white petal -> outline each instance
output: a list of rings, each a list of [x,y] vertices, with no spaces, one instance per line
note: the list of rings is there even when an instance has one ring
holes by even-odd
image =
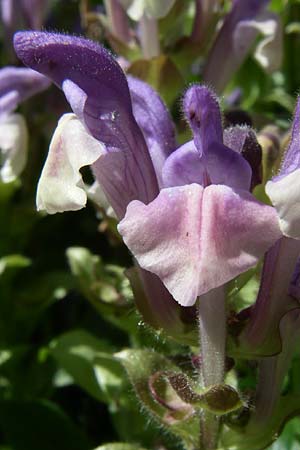
[[[146,3],[146,7],[145,12],[148,17],[156,19],[162,18],[166,16],[172,7],[175,2],[175,0],[146,0],[145,3]]]
[[[268,181],[265,188],[267,193],[278,213],[281,230],[285,236],[300,240],[300,169],[298,169],[293,172],[285,176],[278,181]]]
[[[257,46],[254,53],[254,57],[267,73],[271,73],[280,68],[282,62],[283,52],[283,33],[281,19],[277,14],[269,12],[264,12],[255,19],[252,20],[242,21],[239,25],[236,35],[236,45],[239,46],[239,43],[245,43],[247,46],[247,42],[253,39],[255,35],[255,31],[260,33],[263,37]]]
[[[132,20],[139,21],[143,15],[145,10],[146,5],[146,1],[144,0],[133,0],[127,10],[127,13],[128,15]]]
[[[87,194],[88,198],[92,201],[99,207],[103,210],[104,210],[106,215],[109,217],[116,218],[116,215],[114,211],[108,201],[103,190],[97,180],[92,185],[87,188]]]
[[[268,12],[266,12],[257,22],[257,28],[265,37],[258,45],[254,55],[256,59],[267,72],[270,73],[280,68],[282,62],[283,52],[283,31],[282,26],[281,19],[278,15]]]
[[[90,135],[74,114],[65,114],[59,121],[51,142],[48,156],[40,178],[37,193],[37,206],[38,210],[45,210],[50,214],[71,210],[78,210],[82,208],[86,205],[87,198],[80,170],[83,167],[94,163],[105,151],[104,146]]]
[[[1,159],[0,180],[5,183],[15,180],[25,167],[27,159],[28,135],[26,124],[24,118],[19,114],[12,114],[0,120],[0,153]]]
[[[158,19],[166,16],[174,4],[176,0],[130,0],[132,1],[126,0],[121,0],[121,3],[126,10],[128,15],[132,20],[139,21],[144,14],[148,16],[149,18]]]

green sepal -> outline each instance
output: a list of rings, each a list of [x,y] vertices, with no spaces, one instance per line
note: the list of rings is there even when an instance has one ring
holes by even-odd
[[[183,373],[181,372],[157,372],[156,377],[160,376],[160,379],[166,378],[176,393],[181,399],[186,404],[193,406],[197,410],[201,410],[203,409],[217,415],[223,415],[234,411],[242,407],[242,402],[236,390],[231,386],[224,384],[210,386],[209,388],[197,393],[193,388],[192,380]]]
[[[221,384],[212,386],[203,392],[199,397],[199,406],[217,415],[223,415],[237,410],[241,408],[243,404],[236,390],[232,387],[225,384]]]
[[[153,351],[149,350],[127,349],[120,352],[115,355],[121,362],[124,366],[138,398],[146,410],[157,422],[171,433],[180,438],[184,444],[184,448],[188,449],[197,448],[198,444],[198,437],[199,419],[198,415],[194,413],[194,408],[182,400],[167,381],[160,377],[153,380],[163,369],[168,372],[177,373],[181,372],[176,365],[162,355]]]

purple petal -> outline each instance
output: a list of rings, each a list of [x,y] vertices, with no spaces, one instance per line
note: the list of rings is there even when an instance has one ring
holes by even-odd
[[[292,128],[292,133],[290,143],[286,152],[281,166],[280,171],[278,176],[273,178],[273,181],[279,180],[281,178],[286,176],[291,173],[300,168],[300,143],[299,139],[300,133],[300,97],[298,97],[297,104],[295,110]]]
[[[193,132],[195,144],[200,156],[206,152],[211,143],[216,142],[223,143],[222,119],[218,100],[215,94],[205,86],[193,85],[186,93],[183,100],[183,107],[185,115]]]
[[[224,130],[223,138],[225,145],[238,153],[240,153],[243,157],[249,164],[252,170],[251,189],[262,182],[262,150],[256,138],[254,131],[250,128],[246,126],[235,126]]]
[[[108,154],[106,158],[100,157],[104,167],[96,163],[95,171],[103,188],[105,194],[120,217],[124,214],[128,203],[134,199],[139,199],[147,203],[155,197],[158,191],[156,177],[144,138],[133,116],[129,91],[127,82],[123,72],[120,67],[107,50],[95,43],[82,38],[49,33],[35,32],[20,32],[15,35],[15,46],[17,54],[24,63],[46,75],[63,89],[70,104],[75,113],[84,124],[93,137],[105,144]],[[113,204],[117,201],[118,205]]]
[[[240,66],[247,55],[254,41],[257,34],[257,29],[251,28],[243,29],[242,34],[240,31],[243,23],[253,19],[264,10],[270,0],[235,0],[231,10],[225,18],[224,22],[210,51],[204,71],[203,77],[206,82],[211,84],[218,93],[222,91],[232,76]]]
[[[296,306],[296,302],[288,297],[291,279],[293,283],[292,277],[300,251],[300,241],[296,241],[288,238],[282,238],[266,253],[264,263],[259,291],[256,302],[252,309],[249,321],[241,336],[241,340],[248,349],[255,350],[263,348],[268,349],[272,349],[276,342],[274,342],[274,333],[277,333],[279,322],[283,315],[290,309]]]
[[[180,343],[194,344],[194,333],[189,332],[189,328],[195,324],[195,308],[182,308],[172,297],[166,288],[158,277],[152,273],[144,270],[137,266],[137,267],[127,270],[126,274],[130,281],[134,294],[136,305],[144,320],[148,324],[157,329],[163,329],[167,335],[177,339]]]
[[[38,30],[42,27],[44,19],[45,14],[48,6],[49,0],[20,0],[21,6],[23,12],[24,18],[29,27],[34,30]]]
[[[169,156],[164,165],[162,171],[163,187],[172,187],[188,185],[194,183],[203,185],[203,181],[205,173],[205,168],[193,141],[190,141],[180,147]]]
[[[242,189],[249,190],[250,186],[252,172],[250,167],[246,160],[239,154],[222,144],[217,142],[212,143],[208,149],[206,155],[200,158],[193,141],[190,141],[170,155],[165,164],[163,170],[163,179],[165,187],[179,186],[194,183],[200,184],[204,187],[209,181],[209,184],[223,184],[236,189]]]
[[[214,11],[217,1],[218,0],[195,0],[195,13],[193,27],[191,37],[192,42],[199,43],[204,39],[206,34],[207,34],[207,30],[211,24],[214,15]]]
[[[1,0],[0,5],[1,21],[2,21],[5,34],[5,44],[11,44],[12,37],[17,25],[20,21],[20,15],[18,6],[16,0]]]
[[[295,298],[295,299],[300,300],[300,259],[298,256],[298,258],[294,272],[292,278],[289,288],[289,295],[290,295]],[[300,250],[299,253],[300,255]]]
[[[146,83],[129,75],[127,79],[130,91],[134,115],[138,124],[142,131],[147,144],[157,177],[159,185],[162,185],[162,168],[164,163],[167,158],[174,150],[177,146],[175,136],[175,128],[169,113],[165,105],[157,93]]]
[[[243,189],[248,190],[250,189],[252,173],[251,168],[247,161],[239,154],[221,143],[215,142],[209,148],[207,154],[207,168],[210,179],[213,184],[223,184],[234,189]]]
[[[300,127],[300,99],[298,99],[293,122],[291,140],[283,161],[279,174],[266,183],[266,192],[277,210],[280,220],[281,229],[286,236],[300,240],[300,143],[299,139]]]
[[[49,87],[50,83],[48,79],[37,72],[27,68],[6,67],[0,70],[0,116],[9,114],[22,102],[39,92]]]
[[[6,30],[9,34],[9,39],[12,33],[19,28],[22,28],[24,25],[32,29],[39,29],[42,27],[45,14],[47,7],[49,3],[49,0],[1,0],[0,5],[1,14],[1,18]]]
[[[3,0],[0,2],[1,18],[3,23],[6,28],[11,29],[13,25],[14,21],[14,6],[15,0]]]
[[[155,200],[148,205],[135,201],[128,206],[126,215],[119,225],[119,231],[142,268],[154,273],[159,277],[176,300],[185,307],[195,303],[197,297],[223,284],[256,264],[258,260],[281,236],[275,209],[260,203],[250,194],[245,191],[234,192],[229,187],[212,185],[205,188],[196,184],[187,186],[163,189]]]

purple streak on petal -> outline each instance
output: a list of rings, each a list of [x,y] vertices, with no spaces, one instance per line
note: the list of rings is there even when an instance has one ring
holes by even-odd
[[[185,115],[193,132],[195,144],[200,156],[206,153],[211,143],[216,142],[223,143],[222,132],[222,122],[220,109],[217,97],[212,91],[205,86],[195,85],[188,89],[183,100],[183,107]]]
[[[217,142],[212,143],[208,149],[206,155],[201,158],[192,140],[172,153],[166,162],[163,168],[163,175],[164,187],[178,186],[195,183],[205,186],[207,175],[212,184],[223,184],[236,189],[242,189],[249,190],[252,175],[250,166],[244,158],[234,151],[222,144]]]
[[[0,70],[0,116],[9,114],[22,102],[39,92],[49,87],[50,83],[48,79],[37,72],[27,68],[6,67]]]
[[[238,153],[240,153],[243,157],[249,164],[252,170],[251,186],[251,190],[257,185],[262,182],[262,151],[261,147],[258,142],[254,131],[250,128],[246,126],[234,126],[236,127],[231,127],[224,130],[223,138],[225,145]]]
[[[155,174],[144,138],[133,116],[130,96],[127,82],[123,72],[110,53],[101,46],[91,41],[77,37],[57,34],[38,32],[20,32],[15,35],[15,48],[18,55],[24,63],[46,75],[65,91],[66,96],[76,115],[82,120],[92,136],[106,145],[107,152],[112,155],[105,158],[104,166],[110,173],[105,173],[101,168],[100,160],[94,167],[99,177],[99,181],[114,209],[118,209],[119,218],[124,215],[128,203],[134,199],[139,199],[147,203],[157,195],[158,189]],[[115,200],[119,205],[114,206]],[[115,198],[117,191],[119,197]]]
[[[295,299],[300,300],[300,258],[298,258],[294,272],[292,278],[289,288],[289,295],[290,295],[295,298]]]
[[[209,53],[204,71],[203,77],[206,82],[211,84],[220,94],[232,76],[242,63],[250,49],[254,41],[257,34],[257,30],[248,28],[241,33],[238,28],[243,26],[243,22],[253,19],[264,10],[270,0],[235,0],[231,10],[225,18],[224,22]]]
[[[279,175],[274,177],[271,181],[277,181],[291,173],[300,168],[300,97],[298,97],[293,120],[291,140],[283,160],[279,174]]]
[[[158,94],[153,90],[151,86],[144,82],[129,75],[127,79],[131,96],[134,116],[142,132],[147,143],[150,154],[155,170],[159,185],[162,185],[162,168],[165,161],[170,154],[174,151],[177,146],[175,135],[175,128],[169,113],[165,105]]]
[[[258,260],[281,236],[276,211],[271,207],[258,202],[253,196],[245,191],[234,192],[230,187],[212,185],[205,188],[196,184],[187,186],[163,189],[155,200],[146,206],[138,201],[131,202],[128,206],[126,214],[118,228],[126,244],[132,252],[142,268],[152,272],[159,276],[169,291],[178,302],[184,306],[194,305],[197,297],[223,284],[256,264]]]

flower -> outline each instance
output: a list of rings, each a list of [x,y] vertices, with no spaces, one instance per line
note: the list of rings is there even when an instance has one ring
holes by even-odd
[[[16,29],[19,24],[23,22],[29,27],[33,29],[40,29],[42,26],[45,14],[48,6],[49,0],[2,0],[0,7],[1,18],[6,30],[11,32]]]
[[[82,181],[78,166],[91,164],[95,177],[120,221],[118,229],[141,267],[158,276],[178,303],[184,306],[193,305],[198,297],[216,287],[220,286],[257,263],[258,259],[281,237],[276,210],[272,207],[258,202],[250,192],[252,173],[251,166],[243,156],[243,147],[248,130],[232,129],[224,140],[219,105],[214,94],[205,86],[193,86],[186,93],[183,101],[184,111],[193,133],[193,140],[176,149],[173,127],[169,115],[157,94],[143,82],[131,79],[128,84],[122,71],[110,54],[101,46],[81,38],[41,32],[20,32],[15,35],[15,49],[20,59],[27,65],[47,76],[63,89],[75,115],[62,120],[50,147],[51,170],[47,171],[42,183],[50,183],[46,194],[57,210],[78,209],[85,205],[86,197],[79,192]],[[57,191],[51,187],[62,173],[64,178],[60,185],[68,188],[57,197]],[[77,143],[73,163],[67,137],[68,132]],[[77,194],[69,200],[70,182]],[[226,144],[226,140],[236,144],[230,149]]]
[[[254,43],[259,33],[263,34],[263,38],[259,43],[254,53],[255,58],[268,73],[271,73],[279,68],[281,64],[283,51],[282,46],[282,25],[279,16],[265,10],[269,0],[234,0],[231,11],[226,15],[222,26],[208,55],[204,70],[203,77],[205,81],[210,83],[218,92],[222,92],[233,75],[239,68],[245,59]]]
[[[48,79],[33,70],[25,68],[6,67],[0,70],[0,145],[2,164],[0,171],[0,180],[5,183],[13,181],[22,171],[26,163],[27,157],[28,134],[25,120],[22,115],[13,113],[19,104],[39,92],[47,88],[50,83]]]
[[[296,239],[300,239],[300,181],[300,153],[299,149],[300,129],[300,98],[298,98],[293,122],[291,139],[278,175],[274,176],[266,185],[266,192],[277,210],[280,220],[280,226],[284,235]]]

